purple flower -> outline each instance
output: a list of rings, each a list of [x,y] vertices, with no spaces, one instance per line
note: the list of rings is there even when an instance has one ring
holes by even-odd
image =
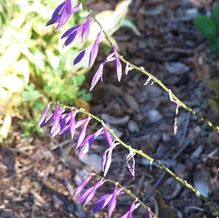
[[[73,65],[76,65],[77,64],[82,60],[86,53],[87,48],[83,50],[76,56],[76,57],[73,62]]]
[[[71,137],[71,139],[73,139],[75,132],[76,127],[75,124],[75,119],[77,112],[78,111],[71,111],[70,114],[70,120],[69,125]]]
[[[113,142],[107,150],[106,149],[103,155],[102,165],[102,169],[104,173],[104,177],[105,177],[110,167],[112,160],[112,155],[113,149],[119,144],[114,142]]]
[[[130,208],[125,214],[120,217],[123,218],[132,218],[132,215],[133,211],[139,207],[140,203],[137,203],[136,205],[136,200],[134,201],[133,202]]]
[[[78,147],[79,148],[81,148],[79,155],[79,157],[81,157],[87,153],[91,147],[95,139],[99,136],[103,134],[103,128],[100,129],[94,133],[87,136],[83,141]]]
[[[107,58],[103,61],[104,62],[100,64],[99,67],[92,80],[91,85],[90,91],[94,88],[98,81],[101,79],[102,82],[103,80],[103,68],[107,62],[111,61],[112,57],[113,57],[114,53],[111,53],[111,54],[107,56]]]
[[[135,177],[135,161],[134,157],[135,153],[134,152],[130,150],[130,153],[127,155],[126,160],[126,164],[128,169],[133,177]],[[130,163],[131,161],[131,165]]]
[[[83,203],[84,202],[83,206],[86,206],[93,198],[98,188],[102,186],[103,185],[105,181],[102,179],[99,181],[93,186],[87,189],[81,196],[79,200],[80,203]]]
[[[57,6],[57,7],[52,15],[51,19],[48,21],[47,25],[51,25],[57,23],[58,23],[57,28],[58,29],[60,28],[68,21],[72,14],[79,10],[80,8],[81,7],[77,6],[72,9],[72,5],[71,0],[65,0],[64,2]]]
[[[83,25],[82,34],[82,42],[84,42],[88,37],[90,29],[91,23],[91,19],[90,15],[88,15],[86,21]]]
[[[87,127],[91,119],[89,116],[87,119],[86,117],[86,120],[82,129],[82,130],[79,135],[77,142],[77,146],[76,147],[78,148],[80,146],[84,139],[86,135],[86,133]]]
[[[113,143],[113,138],[109,131],[104,127],[104,135],[107,142],[108,142],[108,146],[111,147]]]
[[[51,132],[50,132],[52,137],[56,136],[61,130],[60,119],[61,121],[62,115],[64,112],[64,108],[61,108],[59,104],[59,102],[56,106],[56,109],[53,115],[53,122],[51,130]]]
[[[90,53],[89,62],[89,66],[92,66],[94,63],[98,53],[99,49],[99,45],[101,37],[102,32],[99,32],[93,45]]]
[[[120,82],[122,75],[122,65],[118,55],[118,53],[115,47],[113,47],[114,55],[115,55],[115,59],[117,74],[118,82]]]
[[[84,181],[75,189],[72,197],[74,201],[78,201],[80,197],[81,192],[82,192],[85,187],[89,182],[92,178],[93,175],[88,175]]]
[[[52,115],[48,116],[47,116],[51,106],[52,102],[50,102],[45,109],[44,112],[43,112],[38,125],[41,127],[45,126],[52,117]]]
[[[97,212],[102,209],[106,207],[108,204],[108,213],[109,217],[111,216],[116,206],[117,198],[119,195],[123,194],[123,193],[122,189],[119,189],[118,186],[115,186],[114,190],[112,194],[106,194],[100,197],[96,202],[92,210],[94,214],[96,212]]]

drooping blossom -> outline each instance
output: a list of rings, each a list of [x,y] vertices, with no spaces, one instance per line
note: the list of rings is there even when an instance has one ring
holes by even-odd
[[[47,25],[51,25],[57,23],[58,23],[57,27],[55,28],[59,29],[60,28],[67,23],[70,17],[76,12],[80,10],[81,6],[81,4],[78,5],[72,8],[72,5],[71,0],[65,0],[64,2],[57,6],[57,7],[54,11],[51,18],[48,22]]]
[[[135,202],[134,200],[130,208],[125,214],[120,217],[122,218],[132,218],[133,211],[137,209],[140,205],[140,203],[136,203],[136,199]]]
[[[89,123],[91,119],[91,117],[87,117],[89,118],[86,118],[86,120],[80,133],[77,141],[77,147],[76,145],[77,149],[81,144],[85,138],[86,136],[86,131]]]
[[[53,117],[53,122],[52,127],[50,132],[52,137],[56,136],[61,130],[60,119],[61,121],[62,115],[64,112],[65,111],[64,108],[60,107],[59,103],[57,103],[55,111]]]
[[[122,189],[118,188],[118,186],[115,186],[114,190],[112,194],[106,194],[100,197],[99,198],[95,203],[95,204],[92,210],[93,213],[97,212],[104,208],[108,205],[108,214],[110,218],[116,206],[117,198],[120,195],[124,193]]]
[[[122,65],[118,55],[118,53],[114,45],[113,49],[115,57],[116,68],[117,74],[118,82],[120,82],[122,75]]]
[[[49,111],[51,107],[52,102],[50,102],[45,109],[42,114],[40,120],[38,124],[41,128],[42,127],[48,124],[48,123],[51,119],[53,115],[51,114],[48,116]]]
[[[97,132],[91,134],[87,136],[86,137],[82,142],[77,148],[81,149],[80,150],[79,155],[80,158],[86,154],[90,149],[93,143],[96,138],[103,134],[103,128],[100,128],[100,129],[96,131]]]
[[[86,21],[83,25],[82,28],[83,26],[82,31],[82,42],[86,41],[89,35],[91,24],[91,17],[89,14],[86,19]]]
[[[105,181],[102,179],[100,180],[96,183],[96,184],[89,188],[83,193],[79,199],[79,202],[84,204],[82,205],[85,206],[93,199],[93,198],[96,193],[97,189],[103,185]]]
[[[92,79],[90,91],[93,89],[99,80],[103,81],[103,69],[107,62],[109,62],[115,59],[116,69],[118,81],[120,82],[122,75],[122,65],[118,55],[118,53],[115,47],[113,47],[113,52],[109,55],[107,57],[99,66],[98,69],[94,75],[93,79]]]
[[[96,59],[99,49],[100,39],[101,39],[102,31],[98,33],[96,38],[91,49],[90,55],[89,58],[89,66],[91,67],[94,63]]]
[[[93,175],[88,175],[84,181],[75,189],[72,197],[74,201],[78,201],[80,197],[81,192],[84,190],[85,186],[89,183],[92,178]]]
[[[114,141],[110,146],[108,149],[106,149],[103,155],[102,164],[102,171],[104,172],[104,176],[106,176],[107,172],[108,172],[112,161],[112,155],[113,149],[119,144]]]
[[[135,159],[134,158],[135,154],[131,149],[130,152],[127,156],[126,159],[126,165],[132,176],[135,177]]]
[[[106,63],[111,61],[114,54],[115,53],[110,53],[112,54],[108,55],[106,59],[99,65],[98,69],[95,74],[92,80],[91,85],[90,91],[93,89],[99,80],[103,81],[103,69]]]

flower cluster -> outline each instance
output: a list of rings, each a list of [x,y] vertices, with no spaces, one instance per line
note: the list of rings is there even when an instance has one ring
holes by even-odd
[[[88,38],[92,22],[90,14],[87,14],[86,21],[82,24],[76,25],[68,29],[60,38],[65,39],[64,45],[67,46],[76,41],[76,39],[80,39],[83,44]],[[61,28],[70,18],[71,16],[82,8],[82,5],[80,4],[73,7],[71,1],[72,0],[66,0],[56,8],[50,20],[46,25],[52,25],[58,22],[57,29]],[[116,69],[118,81],[120,81],[122,76],[122,65],[120,60],[119,55],[115,46],[113,46],[112,51],[99,66],[92,80],[91,85],[90,91],[93,89],[99,80],[103,81],[103,69],[107,62],[115,60]],[[75,58],[73,62],[73,66],[79,63],[86,57],[89,57],[89,67],[92,67],[97,57],[99,50],[99,45],[103,37],[102,30],[96,36],[94,42],[90,45],[81,51]]]
[[[50,131],[51,136],[53,137],[64,134],[69,134],[72,139],[77,136],[75,148],[79,151],[79,158],[89,152],[93,143],[96,138],[102,136],[106,143],[107,147],[103,154],[102,159],[102,166],[103,176],[105,177],[107,174],[111,165],[112,159],[112,154],[114,149],[119,143],[115,141],[110,133],[104,124],[96,131],[90,134],[87,134],[87,129],[90,122],[92,118],[89,116],[86,118],[77,119],[77,114],[81,111],[73,108],[67,112],[64,107],[61,107],[59,103],[56,104],[55,111],[51,112],[52,101],[50,102],[44,111],[39,122],[39,127],[49,126],[51,130]],[[92,200],[98,188],[102,186],[105,182],[103,179],[99,181],[93,186],[86,190],[82,193],[85,187],[91,179],[93,175],[90,175],[82,182],[74,192],[72,196],[75,201],[81,203],[85,206]],[[92,211],[96,212],[104,208],[108,205],[109,215],[110,217],[116,206],[116,200],[117,196],[123,194],[123,191],[116,186],[113,193],[104,195],[97,200]],[[127,156],[126,161],[127,166],[133,178],[135,174],[135,166],[134,153],[130,152]],[[130,209],[123,217],[123,218],[132,216],[130,215],[137,206],[133,204]]]
[[[84,207],[85,206],[93,199],[96,193],[97,189],[101,187],[106,181],[102,179],[96,182],[97,183],[88,188],[86,188],[87,184],[89,183],[92,178],[93,175],[88,175],[84,180],[76,189],[72,191],[72,187],[68,185],[67,186],[68,189],[71,194],[74,201],[78,203],[82,203]],[[107,206],[108,208],[108,216],[111,217],[116,207],[117,201],[118,196],[124,194],[124,191],[116,185],[115,185],[114,189],[112,193],[105,194],[99,197],[94,204],[94,205],[91,211],[95,213],[103,209]],[[141,203],[137,203],[135,199],[129,209],[129,210],[122,215],[121,218],[132,218],[133,211],[139,207]]]
[[[74,191],[69,185],[67,187],[72,196],[73,200],[86,206],[94,197],[97,191],[107,180],[105,178],[111,166],[113,150],[119,143],[114,139],[109,130],[103,122],[102,125],[98,130],[88,135],[87,130],[92,119],[92,115],[85,118],[78,118],[77,114],[81,111],[74,108],[67,110],[58,103],[56,105],[54,112],[51,111],[52,102],[50,102],[44,111],[39,122],[39,126],[42,127],[47,126],[51,128],[50,133],[52,137],[64,134],[68,134],[72,139],[76,138],[75,142],[75,147],[78,152],[79,157],[82,157],[89,152],[95,140],[99,137],[103,138],[106,144],[106,148],[102,156],[102,165],[103,177],[93,185],[87,188],[88,183],[92,180],[93,175],[88,175]],[[84,44],[88,39],[93,20],[90,14],[88,14],[84,23],[71,27],[60,37],[65,40],[64,45],[67,46],[79,40]],[[57,24],[56,29],[59,29],[67,23],[71,16],[82,8],[82,4],[79,4],[73,7],[71,0],[66,0],[57,7],[47,25]],[[116,183],[113,192],[100,196],[94,204],[92,211],[93,213],[97,212],[106,207],[108,207],[108,215],[111,216],[116,207],[118,196],[124,194],[124,190]],[[115,61],[118,82],[120,82],[122,75],[122,66],[116,46],[112,46],[112,51],[99,66],[92,80],[90,90],[92,90],[100,80],[103,81],[103,71],[104,67],[108,62]],[[97,33],[95,40],[87,47],[80,52],[75,58],[73,62],[73,65],[79,64],[85,57],[88,57],[89,63],[89,67],[92,67],[98,55],[100,43],[104,35],[102,30]],[[135,177],[135,163],[134,154],[130,149],[130,153],[126,156],[126,165],[132,176]],[[120,217],[122,218],[132,218],[133,211],[139,207],[140,203],[139,204],[135,198],[129,210]]]
[[[98,137],[102,137],[105,141],[107,146],[103,154],[102,161],[102,167],[103,175],[106,176],[109,170],[112,160],[112,155],[114,148],[119,144],[114,139],[104,124],[102,124],[101,128],[91,134],[87,134],[88,126],[92,118],[89,115],[87,118],[77,119],[77,114],[81,111],[73,108],[67,112],[63,106],[62,108],[58,102],[56,105],[55,110],[52,114],[51,110],[52,102],[50,102],[42,114],[39,124],[40,127],[48,126],[51,128],[50,133],[52,137],[59,135],[65,134],[69,134],[72,140],[75,136],[76,130],[80,130],[77,136],[76,143],[76,148],[79,152],[79,157],[82,157],[89,152],[94,142]],[[135,174],[135,167],[134,154],[130,153],[126,159],[127,166],[133,178]],[[132,164],[129,163],[132,162]]]

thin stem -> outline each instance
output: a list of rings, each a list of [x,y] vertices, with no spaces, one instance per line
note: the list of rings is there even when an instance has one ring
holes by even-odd
[[[218,133],[219,133],[219,126],[210,121],[202,115],[197,112],[188,106],[177,97],[164,83],[152,74],[147,71],[142,67],[139,67],[125,59],[122,55],[118,53],[118,55],[121,61],[133,69],[137,70],[138,71],[145,75],[150,79],[157,83],[160,87],[172,97],[173,101],[191,113],[195,116],[200,120],[205,122],[208,126],[212,128]],[[91,10],[90,13],[103,32],[106,39],[111,46],[113,46],[113,44],[110,38],[106,32],[103,28],[100,22],[96,19],[95,15]]]

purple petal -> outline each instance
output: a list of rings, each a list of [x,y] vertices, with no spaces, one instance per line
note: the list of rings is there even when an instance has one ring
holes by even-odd
[[[46,26],[56,23],[60,18],[60,13],[63,8],[63,7],[65,3],[64,1],[63,3],[62,3],[59,5],[57,7],[54,11],[51,18],[46,25]]]
[[[108,205],[108,214],[110,218],[116,206],[117,199],[117,195],[118,187],[116,186],[113,192],[112,198],[111,199]]]
[[[92,80],[91,85],[90,91],[94,88],[98,81],[102,78],[103,72],[103,67],[104,67],[103,63],[101,64],[100,65]]]
[[[81,148],[79,155],[80,158],[84,156],[90,149],[95,139],[103,133],[103,128],[100,129],[94,133],[87,136],[83,141],[78,147],[78,148],[82,147]]]
[[[53,137],[59,133],[61,129],[60,122],[62,115],[64,111],[64,108],[60,108],[59,104],[57,104],[55,112],[54,111],[53,124],[51,129],[51,133],[52,137]]]
[[[74,60],[73,64],[75,65],[80,62],[85,55],[86,51],[86,49],[85,49],[81,52],[80,52]]]
[[[139,207],[140,205],[140,203],[137,203],[136,205],[136,201],[133,201],[133,202],[130,208],[125,214],[120,217],[123,218],[132,218],[133,211]]]
[[[83,26],[82,35],[82,42],[84,42],[88,37],[90,29],[91,22],[91,18],[90,15],[88,15],[85,23]]]
[[[80,28],[82,27],[79,25],[75,25],[77,26],[72,27],[65,32],[61,37],[62,38],[64,38],[68,36]]]
[[[114,50],[115,58],[116,67],[117,73],[117,77],[119,82],[120,82],[122,75],[122,65],[120,60],[118,56],[118,53],[115,47],[112,49]]]
[[[72,9],[72,7],[71,0],[66,0],[65,8],[67,13],[70,14]]]
[[[104,135],[106,140],[107,140],[109,147],[112,147],[113,143],[113,138],[109,131],[104,127]]]
[[[135,177],[135,161],[134,157],[135,153],[131,151],[130,152],[126,159],[126,164],[128,169],[133,177]],[[130,163],[131,161],[131,165]]]
[[[78,33],[79,32],[75,31],[73,33],[69,35],[64,44],[66,45],[64,46],[68,46],[71,42],[72,43],[76,37]]]
[[[73,139],[75,132],[76,127],[75,124],[75,117],[77,113],[77,111],[71,111],[71,117],[69,125],[71,137],[71,139]]]
[[[86,135],[86,133],[87,127],[91,119],[89,116],[86,120],[86,121],[80,134],[78,138],[77,145],[76,147],[78,148],[83,141]]]
[[[92,178],[92,175],[88,175],[84,181],[76,188],[72,197],[73,197],[73,200],[78,201],[80,193],[82,192],[85,187],[89,182]]]
[[[99,45],[101,36],[101,32],[99,32],[94,43],[90,53],[89,64],[89,66],[92,66],[94,63],[98,53],[99,49]]]
[[[104,180],[101,180],[99,181],[93,186],[85,191],[81,196],[79,200],[80,203],[84,202],[83,206],[86,206],[93,198],[98,188],[102,186],[104,184]]]
[[[41,127],[45,125],[46,118],[50,109],[52,102],[50,102],[45,109],[44,112],[43,112],[38,125]]]
[[[61,12],[59,21],[58,21],[59,23],[57,27],[57,29],[59,29],[63,26],[64,26],[67,21],[68,21],[72,14],[71,9],[72,5],[71,7],[71,0],[66,0],[64,5],[63,8],[62,12]]]
[[[101,196],[96,202],[93,208],[92,207],[92,212],[95,213],[101,210],[102,209],[108,204],[112,197],[112,194],[106,194],[102,196]]]
[[[103,155],[102,165],[102,169],[104,173],[104,177],[105,177],[109,170],[112,160],[112,154],[113,150],[116,146],[118,144],[114,143],[113,143],[111,147],[110,147],[106,150],[105,151]]]

